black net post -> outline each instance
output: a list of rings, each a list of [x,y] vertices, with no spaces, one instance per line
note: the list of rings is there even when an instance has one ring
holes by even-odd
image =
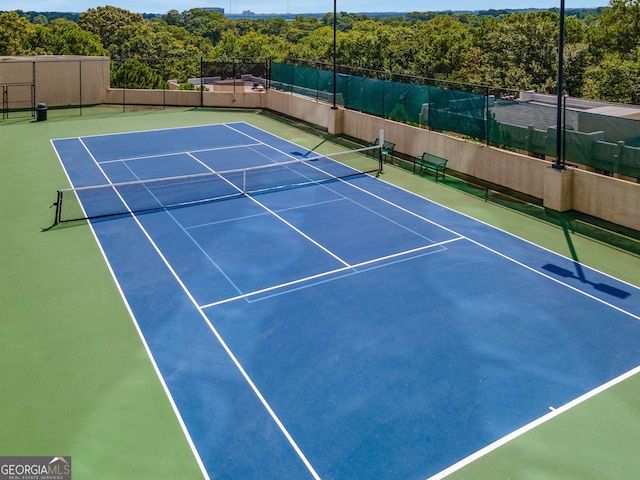
[[[57,192],[57,199],[53,206],[55,206],[56,207],[54,223],[54,226],[59,224],[61,221],[62,197],[63,198],[62,192],[59,189]]]

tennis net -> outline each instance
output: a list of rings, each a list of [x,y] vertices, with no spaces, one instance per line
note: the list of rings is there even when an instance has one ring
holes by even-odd
[[[380,147],[376,146],[321,156],[316,154],[307,158],[249,168],[192,175],[73,188],[58,190],[54,225],[67,222],[108,217],[119,215],[173,208],[275,190],[341,180],[360,175],[378,172],[382,169]],[[372,157],[376,160],[375,164],[371,162]]]

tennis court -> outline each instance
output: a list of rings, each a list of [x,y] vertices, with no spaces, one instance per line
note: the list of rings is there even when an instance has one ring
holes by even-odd
[[[74,188],[118,183],[119,187],[93,197],[96,189],[76,190],[84,214],[97,217],[90,223],[206,478],[425,478],[441,476],[460,462],[553,415],[608,384],[631,374],[640,366],[640,293],[637,288],[381,181],[245,123],[236,123],[54,140],[53,145]],[[217,191],[215,200],[197,193],[197,203],[181,199],[183,188],[175,179],[202,180]],[[122,214],[122,207],[141,211],[134,215]],[[254,188],[245,186],[256,171]]]

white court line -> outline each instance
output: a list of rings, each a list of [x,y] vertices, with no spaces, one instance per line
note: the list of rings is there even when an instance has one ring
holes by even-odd
[[[158,203],[159,208],[164,208],[165,213],[172,219],[179,228],[183,230],[186,235],[204,256],[234,289],[241,295],[242,291],[235,283],[213,259],[197,241],[193,237],[182,224],[178,221],[170,210],[162,207],[162,203],[152,191],[147,187],[146,190]],[[125,164],[125,166],[131,173],[134,177],[138,178],[134,171],[129,167],[131,166]]]
[[[198,305],[194,298],[161,251],[139,220],[136,215],[132,215],[133,219],[185,293],[227,354],[253,391],[294,450],[315,479],[320,480],[319,476],[277,415],[250,377],[242,365],[203,311]],[[187,437],[205,478],[210,479],[197,450],[183,421],[180,426],[183,426],[183,431]],[[109,179],[82,140],[79,139],[82,144],[103,174]],[[123,203],[129,208],[125,200],[117,193]],[[175,413],[181,418],[179,412],[176,407]]]
[[[164,390],[166,395],[198,465],[205,480],[209,480],[210,478],[199,453],[169,389],[153,355],[139,324],[120,285],[113,269],[91,222],[87,222],[106,263],[126,307],[129,312],[137,332],[159,380]],[[109,178],[97,162],[81,138],[77,138],[92,158],[107,180],[109,180]],[[54,144],[54,150],[71,185],[73,184]]]
[[[269,214],[266,212],[262,212],[264,213],[260,213],[238,217],[235,217],[217,221],[198,224],[187,227],[182,227],[186,230],[193,229],[215,225],[234,222],[240,220],[242,220],[259,217]],[[281,209],[277,210],[280,212],[285,211],[289,211],[306,208],[310,206],[314,206],[327,204],[337,202],[345,201],[347,197],[343,197],[334,199],[321,202],[317,202],[310,204]]]
[[[211,127],[227,127],[230,125],[226,123],[206,123],[202,124],[169,127],[141,130],[137,130],[118,132],[87,135],[83,135],[82,137],[65,137],[54,139],[54,140],[73,140],[85,138],[91,138],[134,135],[139,133],[160,132],[174,130],[182,130],[197,129]],[[235,121],[230,124],[239,123],[248,125],[260,130],[262,130],[244,121]],[[250,136],[243,133],[244,132],[236,131],[250,138]]]
[[[189,151],[178,151],[144,156],[126,157],[109,160],[105,160],[98,162],[100,165],[104,164],[134,161],[173,156],[185,155],[189,155],[193,153],[211,152],[215,151],[228,150],[240,148],[248,148],[261,145],[262,144],[250,144],[234,146],[201,149]]]
[[[289,227],[304,238],[315,245],[329,255],[347,267],[351,266],[345,261],[308,235],[303,232],[292,224],[260,202],[250,195],[245,196],[250,199],[269,213]],[[241,189],[228,180],[223,176],[221,176],[222,179],[242,193],[242,189]],[[194,156],[192,156],[195,160],[199,162],[207,168],[213,173],[217,173],[215,171],[199,160]]]
[[[504,445],[516,438],[526,433],[597,395],[631,377],[640,373],[640,366],[639,366],[592,390],[558,408],[520,428],[481,449],[447,468],[436,474],[426,480],[440,480],[450,475]]]
[[[597,297],[589,293],[555,278],[521,262],[510,257],[500,252],[477,241],[467,238],[468,241],[495,254],[524,268],[570,289],[600,303],[629,316],[637,320],[640,320],[640,315],[637,315]]]
[[[328,276],[343,272],[349,270],[354,270],[369,265],[427,250],[460,240],[464,240],[464,237],[457,237],[448,240],[389,255],[369,260],[356,264],[347,266],[318,274],[289,282],[255,291],[234,297],[229,298],[201,306],[203,309],[227,303],[276,290]]]
[[[436,226],[457,236],[463,237],[470,242],[528,270],[564,286],[589,298],[612,308],[637,320],[640,320],[640,316],[632,313],[584,291],[525,264],[513,258],[494,249],[427,218],[421,215],[396,204],[367,190],[360,187],[349,182],[343,182],[350,186],[410,214],[426,221]]]
[[[460,238],[466,239],[480,247],[488,250],[489,251],[517,264],[529,270],[545,277],[557,283],[565,286],[577,292],[611,307],[636,319],[640,319],[639,317],[627,311],[591,295],[562,281],[556,279],[522,263],[483,244],[461,235]],[[389,201],[357,186],[350,183],[348,184],[355,188],[356,188],[385,202],[409,213],[443,229],[452,233],[459,234],[453,230],[446,227],[440,224],[404,208]],[[580,398],[581,399],[587,396],[582,396],[584,397],[579,397],[579,399],[564,406],[544,417],[546,418],[559,412],[567,410],[576,404]],[[535,245],[529,241],[516,236],[510,233],[493,226],[488,225],[490,227],[507,234],[513,237],[518,238],[530,244]],[[589,393],[593,396],[603,390],[608,388],[612,385],[611,382],[602,386],[601,389],[597,389]],[[559,257],[566,258],[559,254],[551,251],[543,247],[536,245],[536,247],[550,252]],[[434,478],[440,478],[449,474],[453,471],[446,470],[442,472],[449,472],[444,474],[437,474],[441,476],[431,477]],[[456,212],[457,214],[470,218],[473,218],[469,216],[459,212]],[[512,436],[506,436],[504,442],[505,444]],[[636,369],[629,374],[630,377],[633,374],[638,373]],[[440,206],[449,210],[453,211],[451,208],[440,205]],[[472,219],[481,223],[487,225],[486,223],[476,219]],[[474,457],[474,459],[479,457],[485,453],[479,453],[477,457]],[[435,202],[428,200],[426,200],[434,204],[439,205]],[[610,275],[604,274],[602,275],[612,278]],[[637,289],[637,287],[627,283],[629,285]],[[586,267],[592,270],[597,272],[597,270]],[[617,279],[616,280],[622,283],[626,283]],[[425,199],[416,195],[417,198]],[[512,435],[517,436],[515,431]],[[538,424],[533,424],[532,428]],[[280,152],[287,155],[286,152]],[[480,452],[484,452],[484,449],[480,451]],[[238,132],[244,134],[244,132]],[[471,459],[468,463],[470,463]]]
[[[387,199],[373,193],[350,182],[343,181],[343,183],[350,186],[392,206],[434,225],[457,236],[463,237],[472,243],[533,272],[568,288],[600,303],[610,307],[637,320],[640,320],[640,316],[616,306],[587,292],[542,272],[519,261],[468,237],[456,231],[444,226],[421,215],[405,208]],[[435,204],[440,205],[415,194],[412,195]],[[285,155],[295,158],[287,153],[279,150],[274,147],[274,149]],[[485,223],[479,222],[501,231],[503,231]],[[259,141],[247,134],[246,135],[254,140]],[[447,207],[443,207],[451,211],[454,211]],[[244,133],[234,129],[232,130]],[[517,238],[515,235],[510,235]],[[533,245],[533,243],[527,242]]]

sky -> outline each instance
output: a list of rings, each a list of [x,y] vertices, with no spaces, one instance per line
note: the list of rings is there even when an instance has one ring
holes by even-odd
[[[110,0],[102,3],[98,0],[0,0],[0,11],[20,10],[27,11],[40,11],[81,12],[100,6],[110,5],[138,13],[166,13],[172,9],[180,12],[194,8],[205,7],[221,7],[228,13],[234,14],[249,10],[255,13],[322,13],[333,12],[333,2],[329,0]],[[441,1],[399,0],[336,0],[336,7],[338,11],[361,13],[366,12],[408,12],[417,11],[472,10],[536,8],[559,8],[561,0],[450,0],[446,2]],[[608,5],[608,0],[565,0],[565,8],[588,8]]]

